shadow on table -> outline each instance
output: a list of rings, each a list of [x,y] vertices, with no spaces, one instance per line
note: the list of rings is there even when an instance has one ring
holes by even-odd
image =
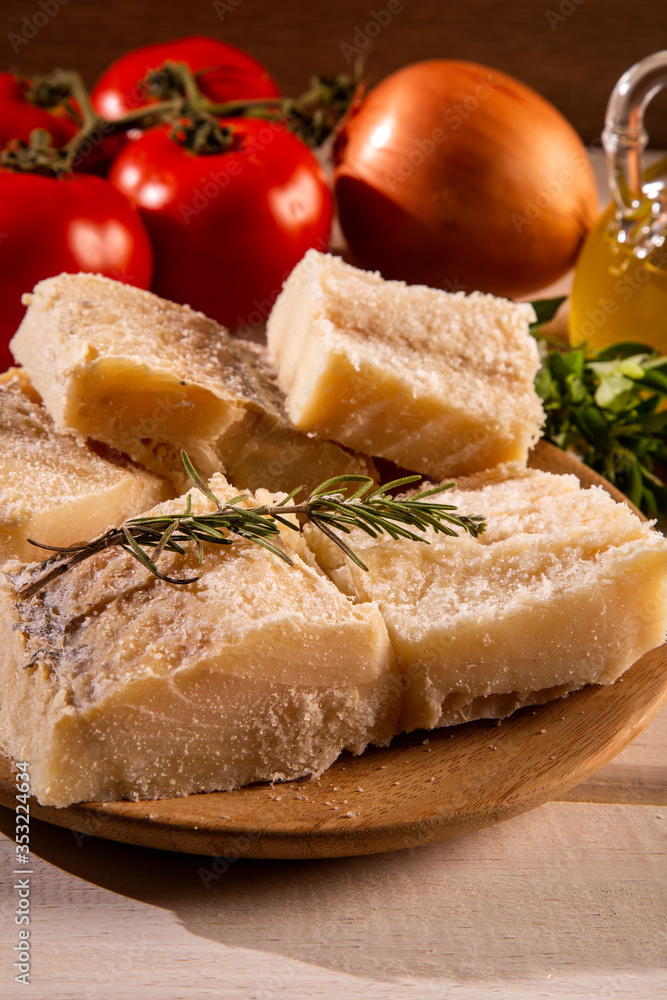
[[[634,807],[604,807],[607,823],[610,809],[626,810],[616,818],[619,828],[626,823],[627,851],[600,825],[601,807],[566,804],[544,807],[489,829],[441,844],[365,857],[304,861],[228,860],[156,851],[85,836],[35,820],[31,824],[31,851],[48,862],[99,887],[173,912],[185,928],[194,935],[232,947],[250,949],[386,982],[408,977],[461,981],[502,976],[503,980],[571,971],[574,966],[612,974],[617,970],[660,968],[660,942],[646,937],[645,916],[650,890],[650,855],[659,854],[663,824],[656,821],[657,811]],[[14,816],[0,807],[0,829],[12,839]],[[640,826],[627,831],[628,820]]]

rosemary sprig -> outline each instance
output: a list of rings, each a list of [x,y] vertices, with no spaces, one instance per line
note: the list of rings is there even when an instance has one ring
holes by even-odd
[[[335,477],[324,482],[301,503],[291,503],[302,489],[296,489],[275,506],[261,506],[248,509],[240,505],[250,497],[242,493],[222,504],[197,472],[186,453],[182,451],[181,456],[186,471],[197,489],[215,505],[215,511],[208,514],[193,514],[190,495],[182,513],[136,517],[90,541],[66,547],[47,545],[29,539],[30,543],[55,552],[36,569],[34,578],[19,588],[16,595],[23,600],[33,597],[75,565],[110,547],[119,546],[159,579],[174,585],[195,583],[200,577],[193,576],[174,578],[162,573],[156,564],[165,551],[185,554],[185,545],[197,546],[200,566],[204,560],[204,545],[229,545],[238,537],[259,544],[292,566],[292,559],[274,544],[282,525],[298,531],[304,522],[311,522],[334,542],[363,570],[368,568],[337,532],[349,534],[356,526],[374,538],[384,532],[394,539],[403,538],[429,543],[421,534],[430,528],[439,533],[456,536],[458,527],[476,538],[486,527],[483,515],[458,515],[453,505],[423,501],[452,487],[453,483],[442,484],[407,498],[394,498],[389,491],[419,480],[420,476],[410,475],[378,488],[370,477],[355,475]],[[298,515],[298,526],[287,518],[287,514]],[[349,496],[353,483],[359,485]]]

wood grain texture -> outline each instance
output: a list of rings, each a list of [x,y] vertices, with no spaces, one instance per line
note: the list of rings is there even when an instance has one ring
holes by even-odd
[[[667,806],[667,705],[658,714],[648,727],[614,759],[584,782],[558,796],[561,801],[635,804]]]
[[[400,11],[388,17],[387,0],[338,0],[334,3],[305,3],[294,0],[222,0],[186,4],[179,0],[119,0],[106,4],[84,0],[70,0],[36,30],[33,19],[40,8],[36,0],[4,0],[0,8],[0,68],[19,68],[26,73],[47,72],[56,66],[79,67],[91,84],[105,67],[129,48],[194,33],[213,35],[247,50],[267,65],[286,93],[302,93],[312,73],[348,70],[356,50],[370,53],[367,66],[370,77],[378,79],[409,62],[431,58],[452,58],[481,62],[516,76],[542,93],[570,119],[587,143],[599,140],[608,96],[619,75],[640,58],[667,45],[667,5],[649,0],[576,0],[566,3],[556,0],[469,0],[465,4],[432,0],[401,0]],[[667,101],[663,94],[650,109],[648,121],[653,146],[667,146]]]
[[[417,846],[461,835],[527,811],[581,783],[622,750],[656,714],[667,698],[667,645],[644,656],[613,685],[587,688],[545,705],[520,711],[499,723],[483,721],[427,733],[416,733],[396,738],[388,749],[372,748],[356,759],[345,753],[319,780],[297,781],[275,785],[259,784],[234,791],[147,802],[84,803],[61,809],[32,805],[33,816],[85,833],[164,850],[263,858],[301,858],[349,856]],[[575,459],[542,442],[533,457],[533,465],[579,475],[585,483],[610,486]],[[10,806],[14,800],[14,783],[8,760],[0,760],[0,803]]]
[[[34,821],[31,838],[34,865],[32,922],[33,976],[30,992],[11,982],[13,932],[9,928],[0,951],[0,993],[8,1000],[29,995],[44,1000],[204,1000],[362,1000],[584,1000],[658,1000],[665,995],[667,876],[665,836],[667,809],[551,803],[508,822],[447,842],[401,852],[336,860],[282,861],[227,860],[165,853],[89,838]],[[0,910],[13,918],[11,875],[13,844],[0,836]],[[0,828],[12,835],[13,815],[0,808]]]

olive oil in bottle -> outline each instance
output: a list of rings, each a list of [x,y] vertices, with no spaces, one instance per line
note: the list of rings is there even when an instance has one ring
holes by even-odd
[[[667,240],[664,235],[648,247],[620,242],[616,205],[612,204],[605,212],[591,233],[581,252],[576,268],[572,292],[569,325],[570,340],[575,345],[585,342],[593,349],[600,349],[621,341],[635,341],[647,344],[667,355]]]
[[[569,336],[574,345],[585,343],[593,349],[601,349],[617,342],[630,341],[645,343],[667,355],[667,158],[645,174],[642,156],[648,137],[643,124],[645,108],[655,94],[667,84],[667,50],[646,57],[622,75],[610,97],[602,139],[606,153],[613,201],[589,235],[576,265],[571,301]]]

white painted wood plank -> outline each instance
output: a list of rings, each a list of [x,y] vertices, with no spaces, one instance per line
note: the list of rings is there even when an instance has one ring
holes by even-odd
[[[372,857],[306,862],[235,861],[227,867],[210,859],[156,852],[88,838],[78,843],[70,832],[35,823],[32,846],[47,860],[35,859],[32,996],[52,1000],[146,1000],[150,998],[311,998],[389,1000],[463,1000],[602,997],[617,1000],[667,996],[665,917],[667,910],[667,809],[650,806],[551,804],[508,822],[447,843]],[[3,838],[0,848],[2,939],[0,962],[0,995],[10,998],[27,995],[11,984],[12,892],[8,874],[14,846]]]

